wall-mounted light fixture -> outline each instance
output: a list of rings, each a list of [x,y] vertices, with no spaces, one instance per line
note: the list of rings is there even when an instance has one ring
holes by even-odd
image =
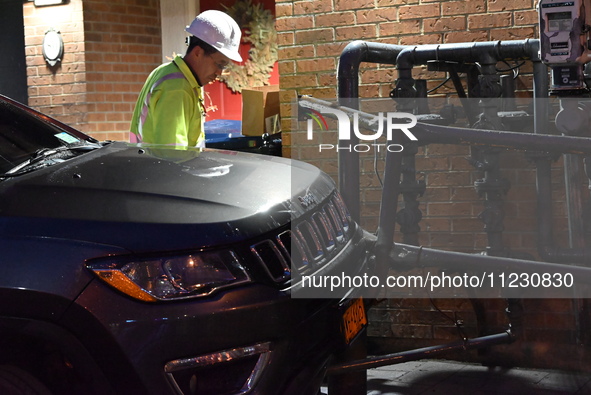
[[[66,0],[34,0],[34,5],[37,7],[44,6],[57,5],[64,4],[68,1]]]
[[[49,28],[46,32],[43,40],[42,49],[43,56],[45,60],[50,66],[54,66],[58,63],[62,61],[64,50],[64,44],[60,32],[53,28]]]

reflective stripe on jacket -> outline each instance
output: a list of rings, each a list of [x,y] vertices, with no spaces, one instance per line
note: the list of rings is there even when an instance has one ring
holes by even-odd
[[[183,146],[203,146],[205,138],[203,125],[204,119],[204,112],[203,93],[193,74],[181,56],[177,55],[172,62],[160,66],[151,73],[144,85],[137,100],[131,125],[131,140],[148,143]]]

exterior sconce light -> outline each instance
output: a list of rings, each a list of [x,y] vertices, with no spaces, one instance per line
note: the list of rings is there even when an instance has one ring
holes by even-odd
[[[45,60],[50,66],[54,66],[62,60],[64,49],[64,45],[63,40],[59,31],[55,30],[54,28],[50,28],[45,34],[42,45],[42,50],[43,56]]]

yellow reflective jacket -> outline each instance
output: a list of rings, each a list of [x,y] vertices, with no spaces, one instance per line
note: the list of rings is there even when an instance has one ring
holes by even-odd
[[[177,55],[172,62],[160,66],[151,73],[145,83],[137,100],[130,129],[131,133],[130,138],[132,142],[138,142],[182,146],[204,146],[205,139],[203,126],[205,113],[203,99],[203,91],[190,69],[181,56]]]

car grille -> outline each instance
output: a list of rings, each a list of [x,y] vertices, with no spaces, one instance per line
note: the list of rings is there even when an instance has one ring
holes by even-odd
[[[275,282],[284,282],[290,279],[293,270],[300,275],[312,273],[330,262],[331,258],[340,252],[350,239],[352,231],[352,224],[350,215],[340,195],[336,192],[327,202],[320,206],[310,215],[292,224],[291,229],[278,234],[272,239],[266,239],[251,246],[251,250],[257,259],[266,269]]]

